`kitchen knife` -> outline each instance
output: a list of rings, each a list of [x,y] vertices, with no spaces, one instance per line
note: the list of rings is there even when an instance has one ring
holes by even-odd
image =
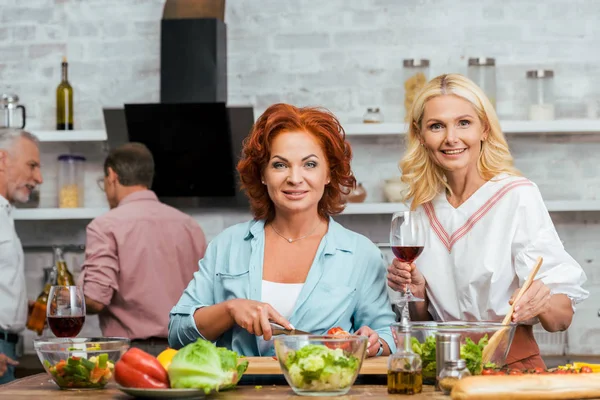
[[[288,335],[312,335],[311,333],[295,329],[291,330],[287,329],[280,325],[273,322],[271,322],[272,334],[275,335],[283,335],[281,334]]]

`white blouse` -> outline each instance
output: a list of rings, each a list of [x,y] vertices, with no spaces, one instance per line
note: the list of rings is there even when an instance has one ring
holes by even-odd
[[[521,287],[539,255],[543,257],[543,263],[537,275],[553,292],[565,294],[576,304],[587,298],[589,294],[581,285],[587,280],[583,269],[565,250],[559,238],[537,186],[526,178],[501,174],[486,183],[456,209],[448,201],[445,193],[439,194],[434,200],[418,207],[427,226],[427,240],[424,251],[415,262],[427,281],[426,291],[430,301],[429,310],[435,320],[448,321],[458,320],[469,321],[501,321],[509,309],[509,300],[515,290]]]
[[[262,280],[262,296],[261,301],[270,305],[278,312],[288,320],[291,316],[300,293],[305,283],[293,284],[280,283]],[[273,339],[266,341],[261,337],[258,340],[259,350],[261,354],[268,354],[273,346]]]

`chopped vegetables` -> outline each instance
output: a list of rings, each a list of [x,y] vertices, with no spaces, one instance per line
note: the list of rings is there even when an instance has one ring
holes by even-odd
[[[74,356],[68,357],[66,361],[64,359],[53,365],[47,360],[43,363],[52,375],[60,387],[71,388],[100,388],[104,387],[112,376],[114,368],[114,364],[108,360],[108,354],[104,353],[97,356],[93,356],[88,359],[82,357]]]

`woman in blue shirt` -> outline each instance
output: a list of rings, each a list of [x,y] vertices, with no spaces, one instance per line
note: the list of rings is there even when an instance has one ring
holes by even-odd
[[[246,356],[260,356],[273,355],[271,321],[290,329],[296,328],[316,334],[325,334],[330,328],[338,326],[347,331],[369,337],[368,356],[387,355],[395,348],[390,329],[394,319],[386,288],[386,264],[379,249],[367,238],[344,228],[330,217],[343,211],[342,194],[348,192],[356,183],[350,167],[352,152],[337,118],[325,110],[317,108],[299,108],[284,104],[275,104],[267,109],[257,121],[245,142],[238,169],[243,187],[249,197],[254,220],[229,227],[210,243],[194,277],[170,315],[169,342],[172,347],[179,348],[201,337]]]

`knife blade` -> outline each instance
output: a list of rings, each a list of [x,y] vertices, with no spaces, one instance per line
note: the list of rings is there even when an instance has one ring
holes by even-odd
[[[271,322],[272,334],[275,335],[312,335],[311,333],[296,329],[289,330],[280,325],[276,323]]]

